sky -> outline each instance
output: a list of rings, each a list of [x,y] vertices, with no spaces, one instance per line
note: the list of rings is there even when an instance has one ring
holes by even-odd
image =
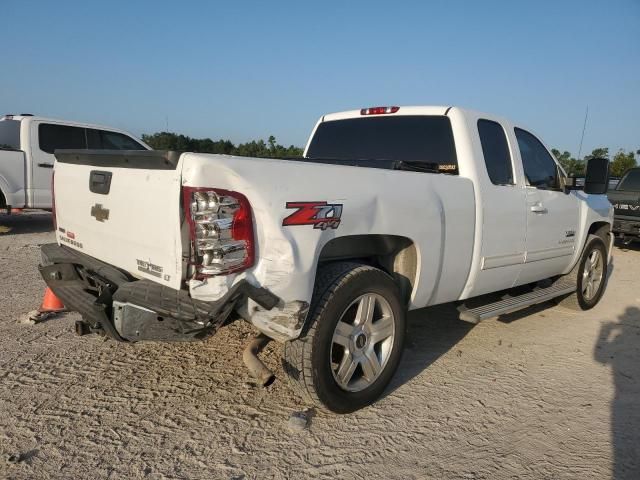
[[[578,154],[586,107],[589,111],[582,155],[599,146],[640,150],[640,0],[432,1],[205,1],[2,1],[0,53],[0,113],[28,113],[119,127],[138,135],[168,130],[196,137],[224,138],[239,142],[275,135],[280,144],[303,146],[315,122],[324,113],[381,105],[456,105],[505,116],[539,134],[547,145]]]

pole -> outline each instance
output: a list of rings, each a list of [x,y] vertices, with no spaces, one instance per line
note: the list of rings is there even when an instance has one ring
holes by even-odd
[[[583,144],[584,137],[587,123],[588,113],[588,106],[587,104],[585,116],[582,133],[579,149],[578,157],[577,160],[581,160],[581,152]]]

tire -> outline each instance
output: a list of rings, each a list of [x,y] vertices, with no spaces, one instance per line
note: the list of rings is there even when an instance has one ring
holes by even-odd
[[[398,367],[404,345],[406,326],[405,309],[400,300],[400,291],[390,276],[377,268],[351,262],[337,262],[321,267],[318,271],[314,293],[305,330],[300,338],[286,343],[284,349],[284,368],[289,377],[293,387],[303,398],[317,406],[336,413],[350,413],[371,404],[380,397]]]
[[[604,293],[607,277],[607,248],[604,242],[600,236],[593,235],[589,235],[581,257],[574,270],[568,275],[573,277],[577,285],[576,292],[557,303],[561,306],[575,310],[588,310],[594,307],[599,301]],[[598,257],[599,265],[599,273],[589,275],[590,266],[594,257]],[[593,286],[589,290],[589,284]]]

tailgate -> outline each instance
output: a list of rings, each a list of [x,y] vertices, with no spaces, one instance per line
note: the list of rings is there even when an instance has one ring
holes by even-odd
[[[183,273],[182,258],[180,193],[181,168],[178,153],[153,151],[83,151],[57,150],[54,174],[55,211],[58,243],[77,250],[128,272],[135,277],[149,279],[176,289],[180,288]]]

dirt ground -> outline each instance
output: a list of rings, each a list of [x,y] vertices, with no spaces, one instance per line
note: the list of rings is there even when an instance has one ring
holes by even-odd
[[[73,331],[76,312],[32,326],[19,320],[40,303],[44,285],[37,272],[39,245],[54,241],[48,214],[0,217],[0,478],[166,478],[209,479],[392,478],[535,479],[640,478],[640,248],[615,248],[613,272],[604,298],[597,308],[583,314],[545,305],[473,326],[457,320],[455,307],[448,305],[411,312],[409,345],[398,373],[382,401],[350,416],[337,416],[311,410],[308,428],[297,432],[288,426],[290,415],[307,407],[289,389],[279,365],[281,345],[271,343],[264,357],[279,377],[267,390],[254,386],[240,359],[243,347],[253,330],[245,323],[232,324],[202,344],[121,344],[94,336],[77,337]]]

